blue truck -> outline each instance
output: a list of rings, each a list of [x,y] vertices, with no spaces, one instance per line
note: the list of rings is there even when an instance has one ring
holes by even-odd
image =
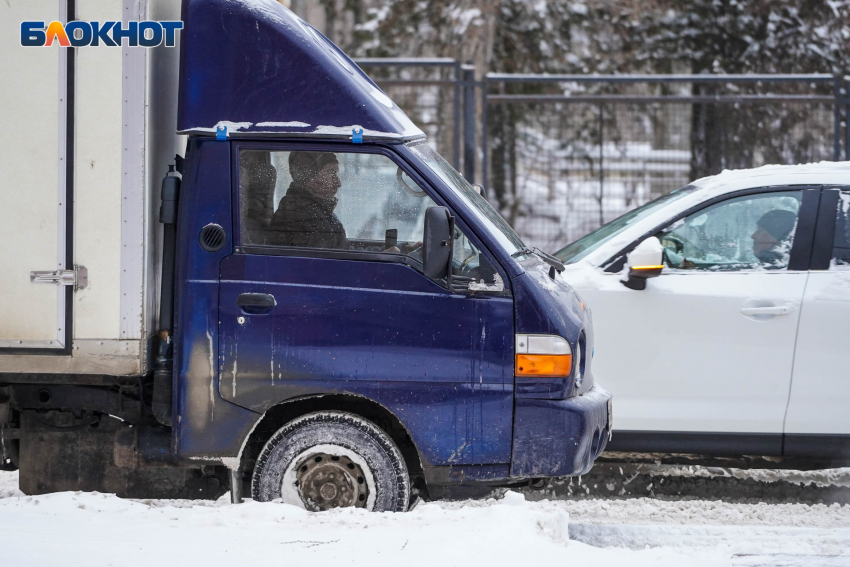
[[[229,489],[235,502],[245,494],[259,501],[281,500],[315,511],[350,505],[378,511],[405,511],[414,497],[439,498],[448,487],[509,485],[586,473],[605,447],[611,432],[611,395],[594,382],[592,313],[561,274],[561,262],[527,246],[475,188],[430,146],[424,134],[340,49],[282,5],[270,0],[183,0],[180,48],[118,48],[124,106],[120,142],[146,147],[142,165],[123,155],[125,177],[173,163],[163,181],[107,180],[99,203],[71,193],[78,210],[64,221],[77,256],[61,255],[60,270],[33,272],[25,290],[57,289],[65,328],[51,345],[22,342],[19,322],[5,321],[0,344],[0,437],[4,468],[20,468],[20,487],[27,495],[63,490],[96,490],[137,497],[217,497]],[[110,187],[126,200],[120,203],[118,315],[134,319],[115,336],[91,339],[89,307],[110,284],[104,267],[84,258],[87,230],[106,230]],[[78,97],[62,125],[76,157],[87,147],[80,109],[91,103],[79,89],[87,51],[62,48],[63,84]],[[63,187],[100,166],[79,162]],[[153,2],[145,18],[168,15],[168,2]],[[168,150],[185,143],[185,159]],[[134,114],[134,101],[148,113]],[[66,124],[76,110],[76,128]]]

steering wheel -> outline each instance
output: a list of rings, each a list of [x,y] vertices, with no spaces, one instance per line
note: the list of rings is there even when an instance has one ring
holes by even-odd
[[[420,245],[404,253],[408,256],[421,262],[423,259],[423,244]]]
[[[668,234],[661,237],[660,240],[663,241],[667,240],[674,243],[675,247],[675,253],[679,254],[683,253],[684,249],[684,244],[683,240],[675,236]]]
[[[461,273],[463,273],[466,269],[469,264],[476,256],[476,254],[472,253],[471,255],[466,258],[462,261],[461,260],[460,269]]]
[[[669,249],[662,247],[662,263],[666,265],[671,268],[677,268],[681,266],[681,262],[677,263],[672,260],[669,255]]]

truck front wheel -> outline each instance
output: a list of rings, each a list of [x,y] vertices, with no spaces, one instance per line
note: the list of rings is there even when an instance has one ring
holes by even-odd
[[[333,508],[354,506],[373,511],[407,511],[410,495],[410,482],[407,467],[400,451],[392,439],[372,422],[350,413],[335,411],[321,411],[308,414],[289,422],[274,434],[265,445],[256,463],[252,481],[252,498],[257,501],[270,501],[278,499],[311,511],[323,511]]]

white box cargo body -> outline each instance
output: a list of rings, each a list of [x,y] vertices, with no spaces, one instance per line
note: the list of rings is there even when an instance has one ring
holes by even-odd
[[[6,134],[0,140],[0,240],[3,244],[0,254],[0,372],[131,375],[147,373],[150,337],[156,332],[161,232],[158,217],[160,182],[184,142],[176,133],[179,48],[107,47],[21,47],[20,38],[21,21],[79,21],[180,20],[180,0],[8,0],[0,3],[1,57],[4,77],[0,83],[0,117]],[[64,279],[63,284],[30,281],[33,271],[62,272],[39,279]]]

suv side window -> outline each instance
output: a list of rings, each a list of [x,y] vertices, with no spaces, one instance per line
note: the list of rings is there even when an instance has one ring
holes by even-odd
[[[839,197],[832,257],[833,257],[832,263],[833,267],[840,267],[840,269],[850,269],[850,191],[840,191]]]
[[[662,230],[657,235],[664,249],[664,261],[667,267],[682,270],[733,271],[753,269],[787,269],[803,195],[803,191],[783,191],[750,195],[729,199],[700,210]]]
[[[363,252],[405,254],[420,261],[426,208],[436,205],[432,199],[389,158],[381,154],[315,151],[280,151],[241,149],[239,155],[240,228],[242,245],[306,248]]]

